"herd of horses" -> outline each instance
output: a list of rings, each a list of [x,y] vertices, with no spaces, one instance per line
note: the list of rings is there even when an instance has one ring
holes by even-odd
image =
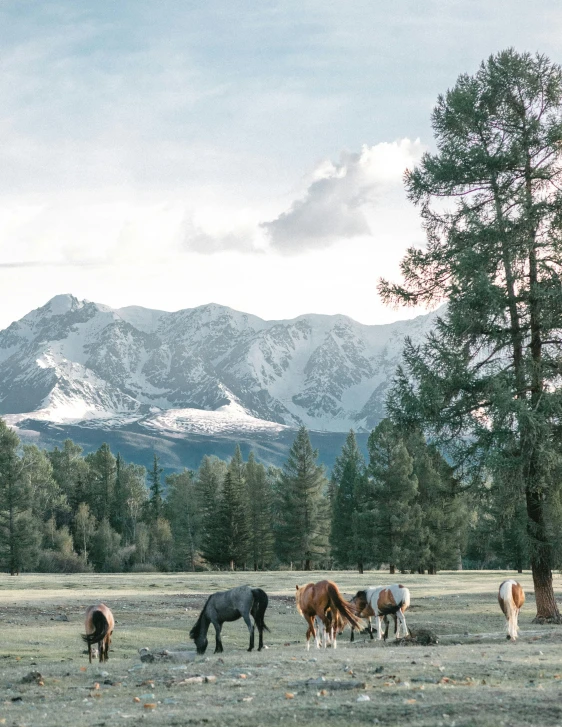
[[[346,601],[335,583],[328,580],[296,587],[296,608],[307,622],[306,643],[309,651],[311,639],[315,639],[317,648],[331,646],[337,648],[336,637],[343,632],[346,625],[351,626],[351,641],[355,640],[353,631],[362,629],[361,619],[368,620],[367,630],[372,640],[374,629],[379,639],[388,637],[389,615],[394,619],[394,634],[396,639],[407,637],[409,632],[404,615],[410,604],[410,591],[401,584],[373,587],[358,591],[350,601]],[[204,654],[208,645],[207,632],[212,624],[215,630],[215,653],[223,652],[221,637],[222,624],[243,618],[250,633],[249,651],[253,651],[256,626],[259,634],[258,650],[264,649],[263,632],[269,630],[264,620],[269,598],[263,589],[243,585],[224,591],[214,593],[207,599],[197,620],[190,632],[190,637],[195,643],[198,654]],[[114,619],[111,611],[104,603],[87,608],[85,623],[86,634],[82,637],[87,644],[90,664],[97,648],[100,662],[107,661],[114,626]],[[525,599],[524,591],[517,581],[509,579],[501,583],[498,593],[499,604],[507,622],[507,639],[516,640],[518,633],[518,616]],[[375,629],[371,624],[375,618]]]

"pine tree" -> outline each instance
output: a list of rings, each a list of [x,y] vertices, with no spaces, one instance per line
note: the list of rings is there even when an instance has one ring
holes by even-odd
[[[418,167],[406,175],[409,198],[420,206],[428,237],[427,249],[411,248],[402,263],[403,285],[391,285],[382,280],[379,289],[386,302],[420,305],[448,301],[433,333],[421,347],[406,344],[403,364],[387,403],[391,416],[400,423],[417,422],[440,444],[447,445],[456,465],[486,467],[490,475],[511,469],[510,476],[501,481],[521,481],[538,621],[562,621],[553,592],[552,571],[561,525],[554,503],[559,499],[562,449],[558,432],[562,415],[562,390],[558,382],[562,361],[559,332],[562,328],[562,170],[559,153],[562,142],[562,69],[544,57],[505,51],[489,58],[474,76],[462,75],[452,89],[439,98],[432,119],[438,153],[425,155]]]
[[[86,484],[88,477],[88,466],[82,455],[82,448],[69,439],[65,439],[62,449],[56,447],[51,451],[47,453],[52,466],[52,474],[66,499],[69,509],[62,511],[57,518],[66,524],[71,524],[73,513],[75,513],[80,503],[86,501]]]
[[[8,569],[11,575],[18,574],[22,568],[31,566],[37,557],[40,535],[38,525],[30,510],[31,504],[31,488],[29,480],[24,477],[22,460],[18,455],[19,439],[14,431],[0,418],[0,558],[4,567]]]
[[[222,563],[222,555],[220,549],[220,528],[218,520],[219,501],[223,483],[226,473],[226,463],[214,456],[204,456],[196,475],[195,487],[197,506],[201,516],[201,551],[204,558],[211,563]]]
[[[176,567],[181,570],[195,570],[195,564],[201,531],[201,517],[197,507],[197,502],[194,473],[185,469],[180,473],[171,474],[166,477],[167,491],[167,498],[165,508],[165,512],[170,524],[173,537],[174,553],[174,562]]]
[[[418,482],[418,493],[417,502],[421,508],[423,545],[418,567],[421,573],[427,568],[429,574],[435,574],[439,568],[454,568],[458,566],[461,547],[465,540],[467,514],[459,483],[452,469],[434,446],[429,446],[420,430],[415,428],[405,438],[405,444],[413,461],[413,472]]]
[[[273,523],[273,496],[265,467],[256,462],[253,452],[250,452],[245,470],[247,489],[247,497],[249,513],[250,555],[253,562],[254,571],[272,562],[274,548]]]
[[[278,525],[277,549],[281,557],[292,562],[302,562],[305,570],[310,570],[313,563],[326,557],[328,550],[329,526],[329,505],[326,495],[328,484],[323,467],[316,463],[318,452],[313,450],[307,430],[303,425],[299,430],[291,448],[280,478],[280,521]]]
[[[116,465],[116,461],[107,443],[103,443],[97,451],[86,456],[86,463],[88,464],[87,487],[84,501],[90,505],[92,511],[96,518],[101,521],[110,519],[113,506]]]
[[[153,459],[153,466],[148,475],[150,495],[148,503],[149,519],[155,521],[162,516],[163,502],[161,476],[163,470],[159,465],[159,458],[154,452]]]
[[[234,455],[229,464],[218,501],[217,516],[216,550],[215,563],[222,564],[229,564],[231,569],[244,566],[246,561],[251,556],[251,545],[249,507],[246,488],[245,469],[239,445],[237,446]]]
[[[401,571],[407,568],[420,568],[419,564],[427,557],[427,549],[424,545],[425,535],[422,525],[421,509],[417,501],[418,495],[417,479],[413,473],[413,460],[397,430],[388,419],[384,419],[371,434],[368,438],[371,511],[374,542],[374,552],[376,561],[389,563],[390,573],[394,574],[397,566]]]
[[[363,571],[364,564],[362,547],[358,551],[356,547],[357,543],[354,529],[357,522],[356,512],[358,507],[357,498],[361,496],[361,490],[366,473],[365,461],[358,447],[354,431],[350,430],[341,453],[335,462],[331,479],[333,491],[330,499],[332,507],[331,534],[330,541],[332,554],[336,562],[345,568],[353,564],[357,564],[359,571]]]

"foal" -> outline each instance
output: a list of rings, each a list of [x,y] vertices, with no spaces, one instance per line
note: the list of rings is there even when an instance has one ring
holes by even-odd
[[[507,620],[507,639],[516,640],[519,632],[518,619],[519,612],[525,601],[525,594],[520,584],[513,579],[509,579],[501,583],[498,594],[499,605]]]
[[[86,634],[82,636],[83,640],[87,643],[88,647],[89,662],[92,663],[92,647],[95,643],[98,649],[99,661],[103,662],[108,660],[109,646],[111,642],[111,638],[114,628],[114,618],[112,612],[104,603],[95,606],[91,606],[86,610],[85,619],[85,628]]]

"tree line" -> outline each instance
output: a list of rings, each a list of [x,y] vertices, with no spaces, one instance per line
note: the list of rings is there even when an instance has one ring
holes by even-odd
[[[368,439],[368,461],[363,456],[351,430],[329,478],[303,426],[297,433],[283,468],[264,467],[251,452],[245,462],[238,446],[229,462],[205,455],[198,469],[164,475],[156,454],[149,470],[113,454],[107,443],[88,455],[70,439],[48,451],[20,443],[16,434],[0,419],[0,556],[2,567],[12,573],[28,570],[51,572],[99,571],[106,572],[160,570],[302,568],[387,568],[391,570],[436,573],[438,569],[459,567],[463,558],[472,568],[488,564],[489,553],[476,552],[487,542],[496,566],[526,566],[529,554],[521,552],[517,538],[505,545],[482,537],[484,529],[498,534],[498,520],[485,502],[480,509],[470,500],[453,470],[434,445],[428,444],[419,429],[404,437],[389,419],[382,421]]]

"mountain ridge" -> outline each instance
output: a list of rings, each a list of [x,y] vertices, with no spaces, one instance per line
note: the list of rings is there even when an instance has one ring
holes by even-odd
[[[111,429],[137,425],[147,432],[188,433],[278,432],[303,425],[320,432],[368,431],[382,418],[384,397],[401,355],[405,335],[419,341],[432,328],[438,311],[390,324],[365,325],[343,315],[305,314],[289,319],[270,321],[214,303],[170,312],[135,306],[115,308],[65,294],[56,296],[0,332],[0,415],[17,428],[30,420]]]

